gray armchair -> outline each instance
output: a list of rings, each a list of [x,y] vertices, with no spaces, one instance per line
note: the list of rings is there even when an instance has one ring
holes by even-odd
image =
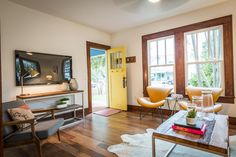
[[[31,119],[22,121],[13,121],[7,111],[8,109],[13,108],[19,107],[20,105],[25,104],[23,101],[12,101],[10,102],[3,103],[3,126],[4,124],[3,131],[3,140],[4,148],[21,145],[24,144],[35,143],[37,147],[39,156],[42,157],[41,144],[41,140],[47,139],[48,137],[57,133],[60,142],[60,138],[59,129],[64,123],[64,119],[63,118],[55,119],[54,113],[54,109],[49,109],[33,111],[37,113],[42,112],[50,112],[52,116],[53,119],[51,120],[44,121],[35,123],[35,119]],[[29,123],[30,127],[22,131],[19,131],[16,126],[18,124],[22,124],[24,123]]]

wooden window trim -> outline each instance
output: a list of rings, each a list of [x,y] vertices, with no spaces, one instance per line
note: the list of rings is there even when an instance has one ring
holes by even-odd
[[[92,94],[91,79],[91,68],[90,53],[90,49],[93,48],[105,50],[111,49],[111,47],[107,45],[104,45],[92,42],[87,41],[86,43],[87,55],[87,68],[88,84],[88,107],[89,113],[92,113]]]
[[[172,29],[160,32],[150,34],[142,36],[142,50],[143,72],[143,92],[144,96],[148,96],[146,89],[148,85],[148,51],[147,46],[148,40],[174,35],[175,37],[175,64],[178,65],[175,70],[176,74],[176,93],[185,95],[185,75],[184,42],[184,33],[186,32],[193,31],[210,27],[221,25],[223,26],[223,33],[224,39],[223,37],[224,60],[228,62],[224,62],[224,66],[225,88],[225,96],[221,96],[218,100],[218,102],[229,103],[234,103],[234,81],[233,58],[233,40],[232,19],[232,15],[228,15],[230,16],[226,16],[206,21],[193,24]]]

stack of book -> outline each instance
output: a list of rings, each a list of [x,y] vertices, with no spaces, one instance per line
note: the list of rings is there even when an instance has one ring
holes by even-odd
[[[197,121],[196,125],[189,125],[186,123],[186,119],[184,118],[182,118],[178,120],[172,125],[172,129],[177,130],[188,132],[194,134],[200,135],[204,135],[204,134],[206,131],[206,124],[202,121]]]

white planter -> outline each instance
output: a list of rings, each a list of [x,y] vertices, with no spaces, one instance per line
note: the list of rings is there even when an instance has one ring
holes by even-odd
[[[186,120],[187,124],[191,125],[195,125],[196,123],[196,118],[190,118],[186,117]]]
[[[65,108],[69,105],[65,104],[60,104],[55,106],[59,109]]]
[[[67,105],[71,105],[68,103],[71,101],[67,100],[65,101],[61,101],[67,104]]]

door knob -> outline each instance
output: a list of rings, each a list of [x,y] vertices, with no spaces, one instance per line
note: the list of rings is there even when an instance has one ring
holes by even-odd
[[[127,82],[126,77],[123,77],[123,88],[126,88],[127,84]]]

